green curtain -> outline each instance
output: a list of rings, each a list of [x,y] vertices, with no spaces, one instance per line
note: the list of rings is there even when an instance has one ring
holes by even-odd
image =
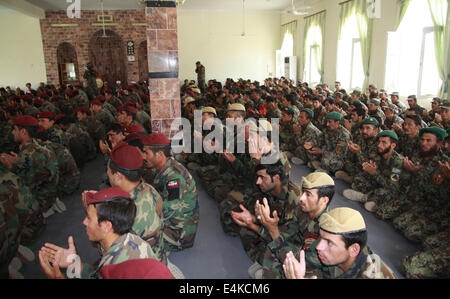
[[[294,43],[293,42],[294,48],[291,50],[293,50],[293,54],[295,54],[295,33],[297,26],[297,21],[293,21],[287,24],[283,25],[282,24],[281,32],[282,34],[280,50],[282,48],[284,41],[288,34],[292,35]]]
[[[305,19],[304,35],[304,39],[303,46],[304,44],[303,53],[303,75],[306,67],[306,58],[308,49],[307,48],[307,42],[311,27],[316,26],[320,27],[321,35],[321,42],[320,46],[314,48],[314,52],[317,68],[317,70],[321,77],[320,82],[323,83],[324,71],[323,64],[324,66],[324,53],[325,29],[326,11],[319,13]]]
[[[435,48],[436,58],[437,63],[440,77],[443,82],[439,92],[439,96],[443,98],[448,97],[449,73],[449,45],[450,41],[449,36],[449,18],[448,5],[447,0],[428,0],[431,13],[434,25],[435,44]]]
[[[397,0],[398,8],[399,8],[398,11],[397,24],[396,22],[395,30],[397,30],[404,16],[411,1],[412,0]]]
[[[362,61],[363,69],[365,77],[364,82],[362,86],[363,90],[367,89],[369,84],[370,69],[371,51],[372,46],[373,24],[373,18],[369,18],[367,12],[367,0],[354,0],[352,1],[341,4],[340,17],[340,21],[338,33],[338,38],[341,39],[341,34],[342,28],[345,23],[353,14],[356,16],[360,41],[361,47],[362,57]]]

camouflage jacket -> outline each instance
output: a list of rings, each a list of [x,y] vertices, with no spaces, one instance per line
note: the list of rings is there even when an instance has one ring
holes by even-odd
[[[68,149],[62,145],[54,142],[49,141],[41,142],[41,145],[53,151],[55,154],[57,160],[59,173],[58,190],[58,194],[71,194],[79,187],[80,183],[80,172],[74,159],[72,155]]]
[[[199,219],[199,206],[195,180],[184,166],[171,157],[165,164],[162,169],[158,171],[154,179],[153,184],[164,200],[163,208],[164,222],[164,235],[167,247],[169,251],[174,251],[181,250],[188,247],[192,247],[193,245]]]
[[[420,157],[419,153],[416,153],[412,160],[415,161],[420,162],[421,167],[419,171],[411,175],[412,177],[408,194],[408,197],[419,204],[426,206],[432,210],[437,209],[445,205],[448,200],[448,196],[450,189],[448,182],[446,182],[444,177],[440,172],[438,162],[450,162],[450,158],[440,150],[439,150],[438,154],[434,155],[431,159],[426,160]]]
[[[89,101],[87,98],[80,94],[79,94],[71,99],[72,105],[74,109],[84,107],[89,108]]]
[[[269,110],[268,108],[265,118],[266,117],[269,122],[270,122],[272,118],[276,118],[281,119],[282,114],[280,109],[276,108],[278,109],[273,110]]]
[[[401,154],[405,157],[412,158],[419,151],[420,147],[420,139],[418,135],[418,133],[412,140],[405,134],[400,132],[399,136],[399,140],[396,147],[396,151]]]
[[[109,100],[109,103],[115,107],[117,109],[121,108],[123,105],[122,101],[117,97],[116,96],[112,96]]]
[[[59,128],[55,126],[52,126],[52,127],[48,129],[48,137],[50,141],[57,143],[61,145],[66,146],[67,144],[64,132]]]
[[[128,260],[139,259],[153,258],[157,259],[150,245],[139,237],[131,233],[127,233],[120,236],[103,255],[96,267],[85,265],[81,274],[81,278],[100,279],[102,278],[100,272],[103,266],[115,264],[119,264]]]
[[[287,151],[292,152],[295,150],[294,133],[293,127],[294,123],[292,120],[291,122],[287,123],[280,123],[280,129],[279,133],[280,143],[280,150],[283,151]]]
[[[39,110],[42,112],[49,111],[50,111],[55,115],[59,114],[60,112],[60,110],[52,103],[46,100],[41,106]]]
[[[130,196],[135,202],[137,209],[135,220],[133,227],[133,232],[150,244],[159,261],[167,264],[165,257],[165,251],[163,235],[164,224],[163,221],[163,199],[153,186],[148,184],[141,180],[138,186],[130,192]]]
[[[95,115],[95,119],[99,121],[107,128],[113,123],[115,122],[115,118],[114,117],[109,110],[105,107],[104,107]]]
[[[24,145],[18,155],[17,161],[12,170],[15,174],[19,176],[29,188],[41,205],[40,208],[43,211],[47,211],[53,203],[51,199],[55,199],[57,195],[57,187],[59,179],[58,166],[56,157],[53,152],[38,144],[37,140],[32,140]]]
[[[351,140],[351,136],[347,129],[340,125],[337,131],[333,132],[327,129],[323,133],[320,137],[318,147],[322,148],[322,156],[328,156],[333,157],[333,159],[341,160],[345,159],[348,150],[347,146],[349,141]]]
[[[87,157],[84,157],[88,160],[94,159],[97,154],[97,149],[91,137],[84,127],[80,122],[70,124],[68,128],[66,129],[65,134],[68,145],[72,148],[74,143],[78,145],[76,148],[83,148],[83,151],[86,153]]]
[[[371,251],[367,246],[362,249],[350,269],[344,272],[337,266],[326,266],[321,263],[317,253],[316,248],[321,239],[319,238],[305,251],[306,271],[306,276],[308,277],[312,274],[316,275],[320,278],[331,279],[396,279],[397,277],[395,273],[382,261],[380,257]]]
[[[318,145],[319,139],[319,138],[322,133],[311,121],[305,128],[302,127],[301,131],[295,134],[295,140],[294,140],[296,147],[300,146],[304,147],[302,146],[307,142],[311,142],[314,146]]]
[[[376,164],[378,168],[375,174],[371,175],[365,172],[364,172],[367,177],[371,180],[375,181],[379,187],[390,190],[394,192],[399,192],[402,187],[403,183],[409,179],[409,176],[407,172],[403,170],[403,163],[404,157],[400,154],[394,151],[391,155],[387,160],[382,157],[378,155],[375,159],[372,159]]]
[[[380,127],[384,130],[393,130],[393,124],[397,124],[401,126],[403,124],[404,120],[400,117],[398,115],[394,115],[392,119],[390,119],[386,118],[383,125]]]
[[[39,114],[39,109],[34,106],[35,105],[31,105],[23,109],[23,113],[24,115],[28,115],[35,116],[38,112]]]

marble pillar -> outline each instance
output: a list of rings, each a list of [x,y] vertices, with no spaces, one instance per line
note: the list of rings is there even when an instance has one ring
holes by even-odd
[[[150,106],[152,127],[152,132],[163,133],[171,139],[176,132],[171,130],[172,121],[181,119],[180,82],[178,76],[179,72],[178,51],[177,22],[177,9],[174,1],[148,1],[146,9],[147,37],[149,72]]]

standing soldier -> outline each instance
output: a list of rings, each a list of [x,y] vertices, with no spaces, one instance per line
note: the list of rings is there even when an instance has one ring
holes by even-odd
[[[86,88],[86,92],[89,98],[89,100],[93,100],[98,94],[99,93],[97,83],[96,81],[97,77],[97,73],[93,68],[92,64],[88,63],[85,68],[85,72],[83,76],[86,81],[87,86]]]
[[[164,199],[163,209],[164,219],[164,236],[166,248],[169,252],[182,250],[193,246],[197,230],[199,219],[199,209],[198,198],[195,181],[185,167],[174,159],[171,155],[171,146],[170,141],[164,134],[156,133],[141,138],[144,149],[144,156],[148,166],[156,169],[156,175],[152,183]]]
[[[206,86],[205,71],[205,67],[199,62],[201,61],[197,61],[196,64],[196,68],[195,72],[197,73],[197,81],[198,85],[203,95],[205,92]]]

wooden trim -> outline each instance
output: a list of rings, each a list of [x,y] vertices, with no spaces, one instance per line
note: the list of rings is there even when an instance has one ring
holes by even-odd
[[[354,1],[352,0],[346,0],[348,1],[344,1],[337,4],[340,5],[347,3],[348,2]]]
[[[287,25],[298,21],[296,20],[292,21],[281,25],[282,26]]]
[[[304,19],[314,16],[320,14],[324,12],[326,12],[326,10],[321,10],[323,11],[320,11],[311,15],[304,17]]]

